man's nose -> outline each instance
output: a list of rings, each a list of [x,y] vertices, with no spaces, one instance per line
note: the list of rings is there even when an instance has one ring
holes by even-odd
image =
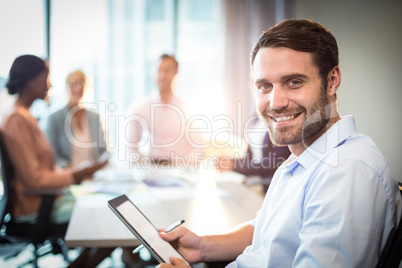
[[[281,109],[288,106],[289,101],[288,100],[287,92],[286,91],[283,87],[279,86],[274,86],[273,90],[271,91],[270,102],[270,108],[273,109]]]

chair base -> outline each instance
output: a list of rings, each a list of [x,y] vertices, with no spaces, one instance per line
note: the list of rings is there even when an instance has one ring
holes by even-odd
[[[63,239],[59,239],[53,242],[47,241],[40,245],[36,245],[36,246],[31,243],[20,243],[13,241],[8,240],[8,239],[4,237],[0,239],[1,242],[0,245],[0,256],[6,261],[12,258],[16,257],[25,250],[27,249],[27,246],[32,245],[33,247],[32,253],[34,257],[30,258],[29,260],[22,263],[17,266],[20,267],[25,267],[26,265],[30,265],[33,267],[38,267],[38,259],[49,254],[57,255],[58,254],[62,254],[65,262],[66,262],[68,266],[71,262],[68,256],[68,250],[64,243]]]

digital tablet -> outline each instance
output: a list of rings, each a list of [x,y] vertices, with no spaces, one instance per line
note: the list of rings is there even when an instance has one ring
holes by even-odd
[[[172,245],[161,238],[157,229],[139,209],[134,204],[126,195],[122,195],[108,201],[108,205],[112,210],[135,236],[151,253],[159,263],[170,263],[169,257],[182,258],[188,265],[188,263],[177,251]]]

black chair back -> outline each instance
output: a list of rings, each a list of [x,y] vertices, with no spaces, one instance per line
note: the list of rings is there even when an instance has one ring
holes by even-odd
[[[402,258],[402,217],[396,229],[392,230],[389,236],[385,246],[381,254],[378,262],[375,268],[398,268],[401,262]],[[402,196],[402,189],[400,183],[399,188]]]
[[[6,217],[8,213],[10,213],[13,207],[12,203],[13,189],[11,183],[11,179],[13,175],[13,169],[7,150],[3,141],[3,137],[0,131],[0,156],[1,174],[3,186],[3,195],[0,200],[0,229],[5,222]]]
[[[33,194],[41,197],[42,199],[37,219],[35,223],[17,223],[12,219],[13,202],[13,198],[16,194],[12,183],[14,169],[5,144],[3,135],[0,131],[0,153],[1,173],[3,185],[3,195],[0,200],[0,245],[6,247],[15,244],[22,244],[24,249],[26,247],[24,244],[30,243],[34,245],[34,259],[28,262],[34,264],[34,267],[37,267],[38,258],[48,253],[63,253],[64,259],[69,262],[66,248],[65,250],[64,242],[59,239],[63,239],[67,228],[67,223],[59,224],[52,224],[50,221],[50,216],[54,200],[59,191],[46,191],[42,193]],[[49,252],[39,253],[38,250],[46,239],[52,243],[52,248]],[[12,256],[16,256],[22,251],[18,248]]]

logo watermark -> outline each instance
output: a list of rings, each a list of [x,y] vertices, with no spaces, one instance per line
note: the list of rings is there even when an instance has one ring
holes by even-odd
[[[75,137],[71,125],[75,114],[81,107],[75,107],[70,110],[64,122],[64,130],[69,141],[74,145],[81,148],[107,147],[116,152],[118,161],[129,161],[131,167],[146,168],[156,163],[160,165],[169,164],[185,167],[204,165],[214,165],[226,157],[228,160],[244,157],[244,148],[251,146],[257,149],[263,149],[267,144],[262,143],[262,140],[257,141],[252,138],[253,134],[265,134],[267,129],[259,127],[255,127],[255,123],[258,119],[256,115],[248,117],[245,121],[241,117],[242,102],[238,102],[238,117],[233,119],[228,115],[223,114],[210,117],[200,114],[188,116],[179,106],[171,104],[150,104],[149,116],[134,113],[130,114],[120,114],[116,112],[116,105],[112,103],[107,104],[104,100],[97,103],[85,103],[85,108],[97,113],[103,123],[104,135],[98,137],[97,141],[85,142],[79,140]],[[170,133],[161,133],[171,138],[164,142],[160,142],[152,131],[160,127],[161,121],[155,119],[168,111],[178,122],[162,122],[167,125],[171,124],[173,129],[165,128]],[[259,167],[266,168],[276,168],[284,159],[277,160],[276,155],[272,154],[266,159],[253,158],[241,165],[247,165],[245,168],[255,168]],[[309,118],[305,120],[300,131],[302,137],[305,130],[318,122],[331,119],[330,104],[325,107],[325,112],[318,110]],[[328,147],[321,142],[327,143],[324,137],[318,145],[306,146],[307,151],[318,159],[325,161],[324,156]],[[331,160],[330,165],[338,164]],[[159,151],[164,153],[157,157]],[[146,154],[152,152],[153,157]],[[100,136],[103,132],[98,131]],[[238,153],[243,150],[243,154]]]

